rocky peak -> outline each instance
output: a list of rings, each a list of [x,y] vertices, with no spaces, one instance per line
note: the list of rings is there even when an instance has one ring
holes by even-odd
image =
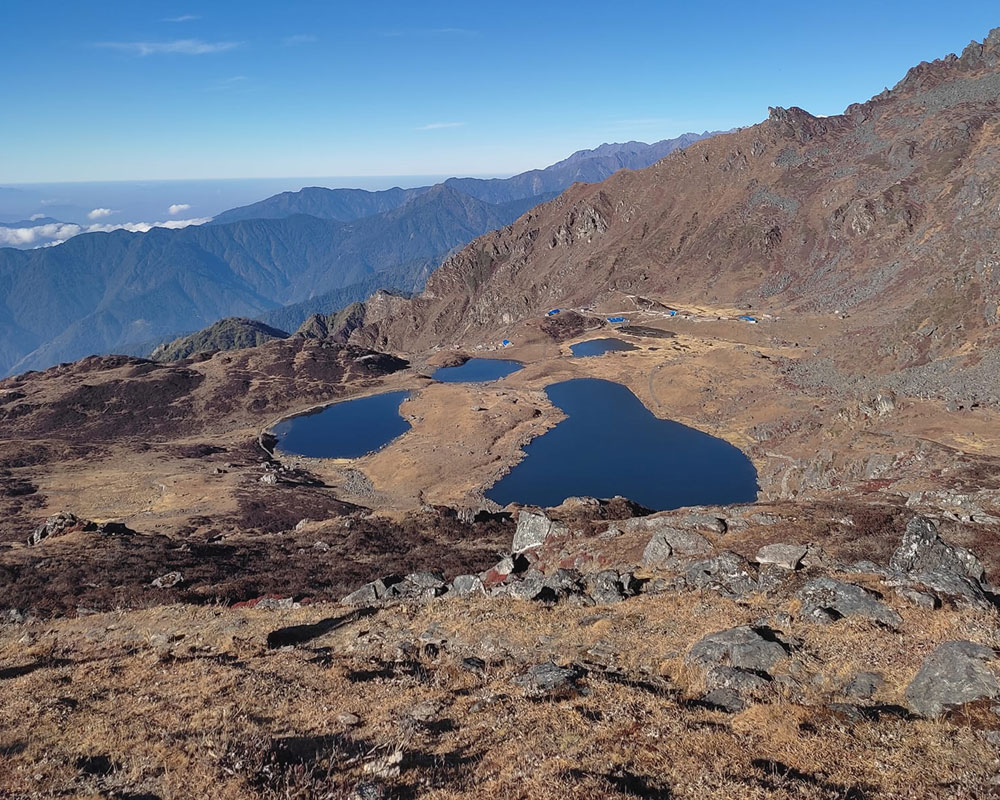
[[[963,50],[960,60],[964,65],[975,67],[979,66],[994,67],[1000,65],[1000,27],[991,30],[982,43],[972,42]]]
[[[817,117],[798,107],[787,108],[769,107],[769,121],[776,124],[784,135],[804,143],[814,138],[825,135],[829,129],[826,119]]]
[[[958,72],[994,71],[1000,64],[1000,28],[994,28],[982,42],[972,41],[962,52],[961,56],[950,54],[941,59],[928,62],[924,61],[910,69],[899,83],[890,91],[885,92],[872,99],[877,101],[901,94],[906,94],[928,90],[955,78]]]

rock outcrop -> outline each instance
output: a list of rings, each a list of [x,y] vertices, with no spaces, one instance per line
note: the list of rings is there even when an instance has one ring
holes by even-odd
[[[905,692],[908,705],[911,711],[925,717],[934,718],[953,708],[979,700],[994,700],[1000,697],[1000,665],[996,664],[998,654],[989,648],[966,641],[951,641],[941,645],[925,659],[919,672],[907,687]],[[994,667],[989,666],[992,660]]]

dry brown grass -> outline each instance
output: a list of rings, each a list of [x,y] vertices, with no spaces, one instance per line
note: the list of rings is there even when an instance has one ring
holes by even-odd
[[[966,638],[997,645],[996,617],[964,611],[904,612],[903,635],[844,621],[825,627],[794,623],[786,634],[801,642],[779,672],[801,676],[804,696],[795,704],[779,694],[734,716],[698,707],[700,675],[684,666],[683,655],[701,635],[782,610],[759,599],[744,607],[714,596],[687,593],[642,597],[612,607],[551,609],[510,600],[440,601],[383,609],[294,647],[267,649],[268,632],[343,615],[340,607],[320,606],[276,612],[175,606],[5,627],[0,638],[0,797],[156,796],[161,798],[348,797],[359,782],[378,780],[394,797],[471,798],[711,797],[762,798],[972,797],[986,790],[997,771],[996,750],[971,726],[945,722],[916,722],[891,714],[854,722],[828,709],[840,682],[859,670],[880,669],[888,679],[877,701],[896,705],[925,652],[943,639]],[[562,700],[530,700],[512,680],[528,666],[548,660],[591,664],[580,695]],[[378,777],[377,764],[398,751],[403,755],[399,773]],[[428,722],[412,720],[414,706],[432,703]],[[462,667],[463,657],[487,662],[482,673]],[[361,718],[354,729],[338,718],[347,711]],[[602,661],[618,674],[603,674]]]

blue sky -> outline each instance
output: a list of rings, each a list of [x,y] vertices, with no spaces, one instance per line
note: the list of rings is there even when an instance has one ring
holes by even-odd
[[[33,0],[4,0],[0,12],[0,74],[4,75],[0,119],[0,182],[353,175],[508,174],[550,163],[577,149],[607,141],[656,140],[686,132],[753,124],[766,116],[768,105],[799,105],[815,113],[833,114],[894,84],[910,65],[958,50],[1000,24],[1000,11],[995,2],[758,2],[501,2],[263,2],[258,0],[83,3],[59,0],[43,7]]]

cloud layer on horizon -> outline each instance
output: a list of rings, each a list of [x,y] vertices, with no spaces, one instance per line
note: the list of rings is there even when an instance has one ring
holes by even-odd
[[[83,225],[59,222],[29,227],[12,228],[8,227],[0,227],[0,247],[13,247],[21,249],[31,249],[58,245],[80,234],[121,230],[140,233],[145,233],[154,228],[179,229],[209,222],[212,217],[154,222],[101,223],[90,225]]]

